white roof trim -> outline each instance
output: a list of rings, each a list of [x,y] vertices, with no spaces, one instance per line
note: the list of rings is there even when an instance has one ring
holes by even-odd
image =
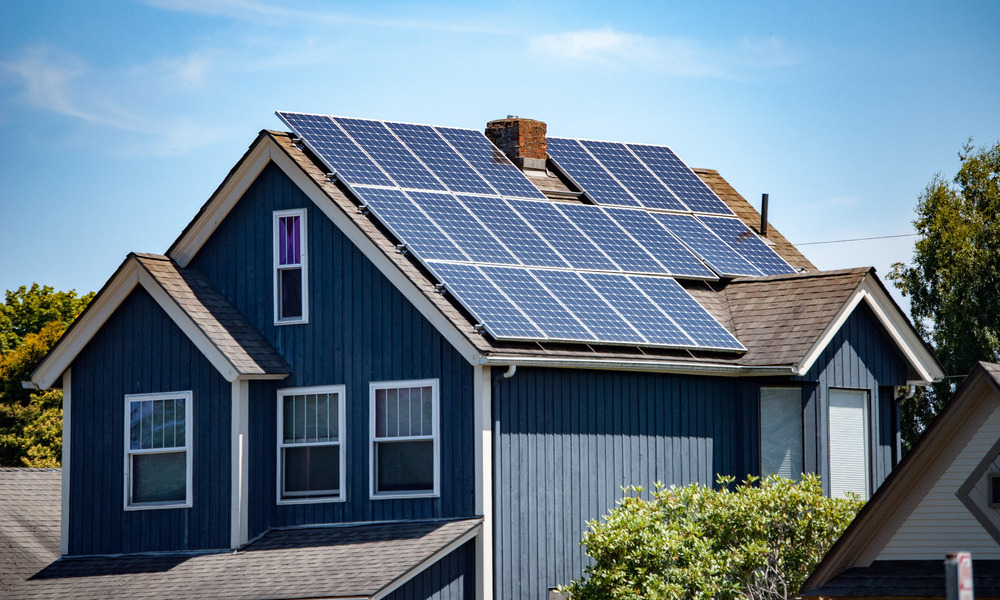
[[[812,367],[859,304],[865,301],[904,357],[918,374],[919,379],[908,381],[912,384],[925,385],[942,378],[945,374],[936,360],[913,329],[909,322],[881,287],[867,274],[848,300],[841,308],[807,353],[797,370],[797,375],[804,376]]]
[[[694,363],[664,360],[639,360],[596,358],[525,357],[517,356],[492,355],[481,359],[480,364],[490,366],[544,367],[577,369],[594,368],[613,370],[638,371],[680,374],[730,376],[788,376],[796,374],[794,367],[771,366],[751,366],[727,364]]]
[[[69,330],[32,374],[32,381],[42,389],[49,389],[70,366],[75,358],[91,340],[137,285],[141,285],[153,298],[161,308],[228,382],[234,382],[239,376],[239,370],[218,348],[211,340],[140,264],[136,257],[130,256]]]

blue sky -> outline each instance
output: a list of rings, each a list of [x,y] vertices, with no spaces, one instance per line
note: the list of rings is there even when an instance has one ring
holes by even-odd
[[[771,222],[794,243],[909,234],[916,198],[937,171],[951,176],[958,167],[957,153],[969,136],[982,146],[1000,138],[1000,2],[666,2],[620,3],[550,2],[359,3],[264,0],[150,0],[138,2],[0,2],[0,224],[0,290],[36,282],[79,291],[99,289],[129,251],[164,252],[263,128],[283,129],[275,109],[477,128],[512,113],[545,121],[552,135],[670,145],[690,166],[716,168],[753,204],[769,192]],[[909,260],[914,237],[801,247],[821,269],[874,264],[884,276],[892,262]]]

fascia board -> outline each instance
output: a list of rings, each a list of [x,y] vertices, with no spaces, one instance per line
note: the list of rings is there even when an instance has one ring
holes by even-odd
[[[909,383],[925,385],[944,377],[944,373],[934,357],[930,353],[905,317],[881,288],[866,276],[806,354],[797,370],[797,375],[804,376],[812,367],[859,304],[864,300],[897,347],[917,373],[920,379]]]
[[[63,373],[68,369],[75,358],[91,340],[138,283],[138,264],[134,258],[129,258],[123,264],[58,342],[32,374],[30,379],[41,389],[49,389]]]
[[[271,148],[274,144],[267,135],[262,135],[210,199],[188,227],[166,252],[182,269],[187,266],[211,235],[249,188],[271,159]]]
[[[485,366],[503,366],[563,368],[576,369],[591,369],[633,371],[697,375],[710,375],[734,377],[747,376],[789,376],[795,374],[795,366],[753,366],[703,363],[691,363],[656,360],[631,360],[592,358],[527,357],[516,356],[492,355],[482,359],[479,363]]]

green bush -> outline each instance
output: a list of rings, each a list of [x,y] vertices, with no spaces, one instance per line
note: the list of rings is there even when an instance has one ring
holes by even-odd
[[[733,478],[719,477],[717,490],[697,484],[666,488],[660,485],[644,500],[642,487],[626,488],[626,496],[602,521],[589,521],[582,543],[594,563],[585,569],[585,577],[562,589],[576,600],[728,599],[745,598],[767,600],[792,598],[806,578],[863,504],[858,498],[836,499],[824,497],[818,476],[806,475],[798,482],[775,476],[762,479],[751,477],[735,487]]]

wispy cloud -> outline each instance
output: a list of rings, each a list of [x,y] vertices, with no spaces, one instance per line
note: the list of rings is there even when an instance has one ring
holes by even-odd
[[[642,67],[680,77],[740,78],[749,70],[771,69],[796,64],[798,59],[779,38],[743,39],[711,46],[697,40],[681,37],[653,37],[618,31],[610,27],[599,29],[573,31],[537,36],[529,39],[529,48],[531,52],[555,61],[596,65],[612,68]]]
[[[36,45],[27,48],[17,57],[0,62],[0,71],[11,75],[21,83],[21,101],[34,108],[77,119],[86,123],[133,134],[142,140],[140,153],[162,156],[183,154],[195,148],[211,144],[221,139],[223,133],[220,128],[197,124],[187,117],[173,115],[155,116],[129,108],[120,99],[136,95],[126,90],[135,87],[135,69],[120,73],[96,71],[77,55],[60,51],[48,45]],[[175,84],[181,81],[194,85],[204,78],[205,66],[197,60],[179,60],[166,62],[155,70]]]

